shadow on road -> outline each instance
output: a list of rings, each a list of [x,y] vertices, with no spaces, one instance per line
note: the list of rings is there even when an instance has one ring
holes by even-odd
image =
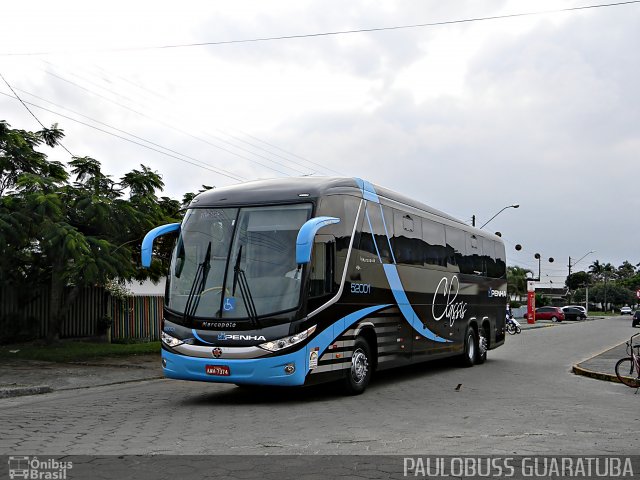
[[[346,395],[342,390],[340,382],[335,382],[303,387],[242,386],[237,386],[218,391],[191,396],[182,400],[181,404],[187,406],[210,405],[253,405],[322,402],[344,399]],[[385,388],[392,388],[402,383],[419,379],[426,381],[432,376],[448,371],[456,371],[461,368],[457,360],[449,358],[450,359],[435,360],[387,370],[376,373],[365,395],[370,392]]]

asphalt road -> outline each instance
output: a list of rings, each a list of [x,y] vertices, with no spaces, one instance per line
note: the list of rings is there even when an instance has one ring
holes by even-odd
[[[522,331],[520,335],[508,336],[506,345],[489,353],[488,363],[465,370],[445,362],[430,363],[381,373],[363,396],[345,397],[333,388],[249,390],[226,385],[160,380],[0,400],[0,455],[152,454],[373,454],[430,455],[637,454],[640,443],[640,397],[629,387],[572,375],[571,366],[628,338],[632,332],[627,316]]]

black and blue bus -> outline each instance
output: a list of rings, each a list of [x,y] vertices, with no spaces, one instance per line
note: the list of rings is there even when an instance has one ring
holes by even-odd
[[[167,378],[253,385],[299,386],[328,381],[342,381],[347,392],[360,393],[367,387],[373,371],[446,357],[455,357],[466,366],[484,363],[488,351],[504,344],[507,294],[505,250],[501,238],[470,226],[438,210],[357,178],[304,177],[254,181],[204,192],[193,199],[181,223],[159,226],[147,234],[142,245],[142,265],[150,266],[154,239],[170,232],[178,232],[167,279],[162,328],[162,366]]]

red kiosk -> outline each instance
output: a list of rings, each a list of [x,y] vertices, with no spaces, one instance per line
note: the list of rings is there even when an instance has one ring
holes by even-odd
[[[535,286],[533,281],[527,281],[527,324],[535,324]]]

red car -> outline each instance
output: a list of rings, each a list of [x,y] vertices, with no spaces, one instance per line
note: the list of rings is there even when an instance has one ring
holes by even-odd
[[[535,315],[535,320],[551,320],[554,322],[559,322],[565,320],[565,315],[562,310],[558,307],[547,306],[543,307],[536,308]]]

